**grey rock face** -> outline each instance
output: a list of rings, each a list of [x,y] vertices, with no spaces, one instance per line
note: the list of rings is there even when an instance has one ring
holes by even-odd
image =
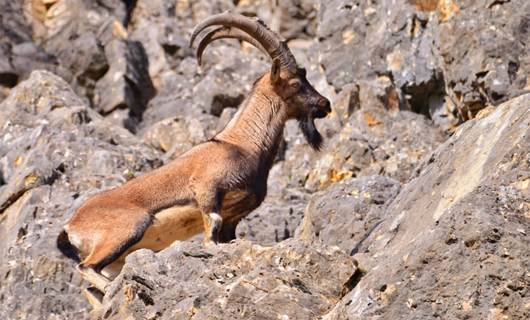
[[[160,150],[165,152],[164,157],[165,161],[172,159],[178,156],[191,148],[195,145],[204,142],[214,135],[216,131],[213,127],[217,120],[213,115],[202,114],[196,117],[187,117],[183,116],[167,118],[156,123],[151,126],[144,131],[143,140],[148,144]]]
[[[47,1],[37,0],[27,4],[27,18],[31,26],[35,41],[40,42],[46,51],[56,57],[60,64],[72,73],[72,78],[68,80],[76,92],[88,102],[92,103],[96,82],[109,70],[109,63],[113,62],[106,59],[105,48],[111,39],[119,39],[122,35],[127,12],[127,8],[123,1],[115,0],[108,0],[99,2],[79,0]]]
[[[105,53],[108,61],[110,61],[110,67],[106,74],[97,83],[95,89],[95,94],[93,100],[96,106],[96,110],[104,114],[106,114],[118,108],[127,108],[133,117],[141,118],[149,100],[155,95],[155,90],[148,73],[147,67],[149,62],[147,56],[141,43],[127,40],[113,40],[105,46]]]
[[[382,1],[374,3],[344,0],[320,1],[318,33],[322,64],[331,83],[338,89],[352,83],[358,84],[369,83],[382,76],[391,76],[391,90],[383,96],[391,98],[390,92],[395,92],[402,107],[427,115],[447,129],[456,124],[456,117],[463,121],[473,117],[477,112],[489,105],[496,105],[508,98],[516,96],[528,90],[528,44],[529,40],[528,23],[529,2],[523,0],[506,2],[502,1],[479,2],[473,1],[456,2],[452,1]]]
[[[257,16],[264,21],[267,21],[270,28],[276,32],[280,33],[286,40],[297,39],[301,39],[315,36],[317,24],[316,14],[316,9],[317,1],[313,0],[281,0],[277,1],[260,0],[256,1],[239,1],[236,10],[243,14],[251,16]]]
[[[78,0],[50,1],[37,0],[26,3],[19,8],[16,4],[4,6],[16,13],[9,18],[17,21],[17,30],[24,38],[11,36],[13,32],[6,29],[7,39],[12,41],[3,45],[1,51],[9,65],[0,65],[6,72],[4,79],[15,84],[19,79],[24,79],[32,69],[46,69],[58,74],[70,82],[77,93],[100,112],[107,113],[120,106],[129,108],[133,116],[139,117],[149,99],[155,94],[148,71],[148,61],[142,43],[126,40],[127,32],[124,26],[128,21],[131,8],[121,1],[115,0],[100,2]]]
[[[322,192],[315,193],[307,205],[303,221],[297,231],[297,237],[306,240],[319,242],[340,247],[343,251],[354,254],[375,228],[387,218],[384,211],[385,207],[400,191],[400,184],[392,179],[380,176],[369,176],[360,178],[344,180],[331,186]]]
[[[300,319],[317,318],[325,313],[348,289],[350,279],[356,271],[352,258],[336,248],[327,247],[320,245],[311,245],[292,240],[282,242],[273,247],[264,247],[254,245],[247,241],[238,240],[234,242],[204,249],[200,243],[176,242],[169,248],[157,254],[147,250],[140,250],[129,256],[122,272],[112,283],[104,299],[104,307],[98,314],[110,319],[123,319],[129,317],[136,319],[145,319],[155,317],[162,319],[188,318],[193,319]]]
[[[444,144],[425,160],[418,170],[420,174],[405,186],[386,210],[387,217],[365,241],[354,257],[359,261],[359,267],[366,272],[358,284],[325,318],[330,319],[362,319],[380,315],[395,319],[421,319],[442,317],[469,318],[502,318],[527,319],[530,315],[527,303],[527,294],[530,283],[528,273],[530,262],[528,253],[530,242],[528,175],[530,168],[530,95],[526,94],[504,103],[487,117],[466,123]]]
[[[8,94],[7,88],[12,88],[20,81],[28,77],[32,70],[39,69],[45,69],[53,72],[67,79],[71,77],[70,73],[60,66],[56,58],[52,55],[48,53],[39,45],[33,42],[31,26],[25,18],[24,13],[24,6],[22,2],[2,1],[0,5],[2,9],[2,14],[0,17],[0,101],[4,99]]]
[[[446,22],[436,25],[435,30],[437,34],[435,43],[441,57],[441,65],[447,87],[447,92],[459,108],[462,117],[468,119],[472,117],[486,105],[497,105],[505,100],[519,95],[524,92],[530,90],[528,75],[530,71],[530,51],[528,47],[530,40],[530,2],[522,0],[517,1],[486,1],[482,2],[464,1],[458,3],[459,9]]]
[[[293,237],[296,229],[304,217],[304,210],[310,197],[307,193],[295,188],[285,188],[282,194],[270,192],[266,199],[259,208],[255,210],[246,217],[238,224],[236,232],[238,238],[247,239],[263,245],[272,245],[277,242]],[[277,182],[277,179],[270,179],[270,184]]]
[[[157,153],[143,144],[125,129],[110,124],[89,108],[83,102],[62,79],[48,72],[40,71],[32,73],[29,79],[19,84],[0,105],[0,127],[2,132],[0,143],[0,247],[0,316],[5,319],[88,318],[88,306],[81,293],[82,281],[74,269],[75,263],[65,259],[56,248],[56,238],[66,220],[77,206],[91,194],[120,184],[138,172],[153,168],[157,163]]]
[[[165,118],[175,116],[197,118],[204,114],[212,115],[219,118],[224,108],[237,108],[251,89],[254,81],[267,70],[266,60],[255,48],[248,52],[244,52],[237,42],[229,42],[228,45],[214,43],[205,52],[203,58],[203,65],[200,71],[195,59],[186,59],[182,61],[175,71],[168,71],[161,76],[161,87],[156,97],[151,100],[145,113],[142,128],[144,129]]]

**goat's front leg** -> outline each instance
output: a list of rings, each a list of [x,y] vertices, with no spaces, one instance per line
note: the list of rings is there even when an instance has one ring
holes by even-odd
[[[222,227],[222,216],[217,212],[220,212],[216,210],[208,213],[203,212],[202,215],[204,226],[204,244],[209,245],[213,244],[214,245],[218,244],[219,240],[219,233]]]
[[[220,192],[205,188],[196,188],[194,191],[196,200],[201,211],[204,227],[204,242],[205,246],[212,244],[217,244],[219,241],[219,236],[222,226],[223,220],[220,214],[222,203],[222,193]]]

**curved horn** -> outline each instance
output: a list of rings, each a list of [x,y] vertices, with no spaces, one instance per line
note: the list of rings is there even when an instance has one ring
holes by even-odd
[[[251,44],[257,48],[264,53],[267,54],[267,52],[263,46],[255,39],[248,34],[240,30],[229,27],[222,27],[212,30],[204,36],[199,43],[196,53],[198,64],[201,65],[202,61],[202,55],[207,45],[214,41],[225,38],[230,38],[242,40],[247,42]]]
[[[237,28],[245,32],[261,44],[265,50],[273,60],[279,58],[283,67],[291,69],[295,69],[297,65],[296,60],[284,42],[280,40],[278,36],[261,22],[242,15],[225,12],[207,18],[196,26],[192,33],[190,41],[190,46],[192,46],[195,39],[199,33],[210,26],[217,25],[227,26]]]

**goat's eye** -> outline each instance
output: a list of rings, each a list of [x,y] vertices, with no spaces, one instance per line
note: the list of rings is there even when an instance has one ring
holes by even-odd
[[[294,82],[293,80],[290,84],[291,87],[295,90],[299,90],[301,86],[301,85],[300,81],[296,80]]]

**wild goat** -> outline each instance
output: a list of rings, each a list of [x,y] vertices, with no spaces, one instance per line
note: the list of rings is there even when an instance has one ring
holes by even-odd
[[[323,118],[331,111],[329,100],[318,93],[307,80],[305,69],[299,68],[295,59],[285,43],[261,22],[247,17],[226,12],[206,19],[197,26],[191,36],[190,47],[198,35],[208,27],[220,25],[202,38],[197,49],[197,57],[200,64],[203,51],[209,43],[221,38],[234,38],[249,42],[272,57],[272,69],[256,81],[250,94],[228,125],[210,140],[194,147],[171,162],[151,172],[131,180],[121,186],[95,195],[80,206],[66,225],[57,240],[57,246],[67,256],[79,261],[78,269],[82,276],[103,293],[109,281],[107,275],[113,264],[121,267],[124,258],[128,253],[141,248],[148,248],[158,252],[176,240],[184,240],[204,230],[204,240],[206,244],[230,241],[235,238],[235,229],[238,222],[261,204],[266,195],[268,175],[282,137],[285,121],[296,118],[307,141],[315,150],[320,148],[323,139],[314,124],[314,118]]]

